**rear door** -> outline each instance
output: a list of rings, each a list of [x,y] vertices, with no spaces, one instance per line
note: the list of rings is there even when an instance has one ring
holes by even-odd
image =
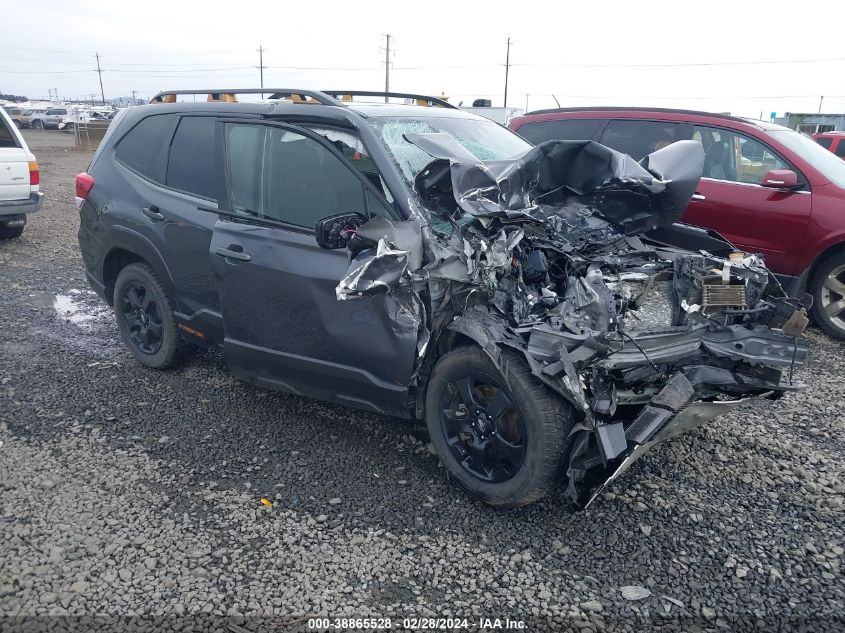
[[[219,299],[208,259],[209,246],[216,215],[201,209],[216,208],[221,178],[216,174],[215,147],[216,119],[212,116],[181,116],[177,114],[162,114],[147,117],[134,126],[117,144],[116,155],[131,191],[126,192],[124,201],[118,200],[114,204],[128,204],[137,230],[159,248],[173,281],[178,316],[199,330],[216,336],[220,327]]]
[[[716,230],[742,250],[764,255],[768,266],[776,273],[791,274],[805,234],[811,211],[811,196],[808,185],[797,191],[781,190],[763,187],[759,184],[766,172],[772,169],[790,169],[798,173],[799,181],[804,178],[799,171],[780,156],[770,147],[759,140],[732,130],[708,126],[694,126],[694,139],[702,143],[705,150],[705,161],[703,175],[696,192],[683,217],[684,222]]]
[[[21,145],[16,132],[6,116],[0,116],[0,200],[16,200],[27,199],[30,194],[30,183],[27,152]]]
[[[417,329],[407,327],[409,319],[389,296],[381,295],[339,302],[334,291],[349,265],[346,250],[324,250],[317,245],[314,227],[320,219],[343,212],[394,215],[383,196],[330,142],[300,127],[281,124],[230,122],[222,125],[222,140],[228,194],[221,204],[224,211],[215,225],[210,251],[223,311],[226,360],[235,375],[256,384],[398,415],[407,414],[407,392],[416,353]]]

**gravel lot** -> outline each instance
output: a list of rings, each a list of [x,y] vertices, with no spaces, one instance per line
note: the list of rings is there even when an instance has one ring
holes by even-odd
[[[661,448],[641,460],[587,511],[571,515],[558,493],[520,511],[496,511],[469,499],[446,479],[419,425],[256,389],[232,379],[218,353],[201,353],[177,370],[156,373],[135,362],[119,340],[113,318],[86,286],[76,238],[79,217],[73,202],[73,176],[86,167],[90,154],[61,146],[65,139],[49,133],[28,134],[41,166],[46,203],[19,239],[0,246],[0,631],[95,629],[78,618],[48,616],[158,616],[155,629],[255,631],[273,622],[280,630],[303,630],[313,615],[391,617],[396,629],[405,617],[460,616],[476,631],[481,617],[522,620],[528,629],[617,630],[843,630],[845,518],[845,346],[811,330],[812,360],[798,376],[809,389],[774,403],[756,403]]]

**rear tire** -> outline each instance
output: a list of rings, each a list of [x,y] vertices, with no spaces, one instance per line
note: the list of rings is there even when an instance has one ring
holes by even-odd
[[[0,225],[0,240],[5,240],[17,238],[21,236],[24,230],[24,226],[19,226],[11,227],[4,225]]]
[[[113,300],[116,321],[124,340],[137,360],[146,366],[157,369],[164,369],[176,366],[182,359],[187,344],[181,337],[176,329],[172,302],[153,269],[145,263],[133,263],[122,269],[116,278]]]
[[[512,350],[503,350],[501,372],[479,347],[473,345],[453,349],[438,360],[429,379],[426,396],[426,421],[433,446],[445,468],[466,491],[492,506],[511,507],[527,505],[544,496],[553,485],[562,459],[569,447],[568,435],[576,419],[571,406],[534,376],[524,359]]]
[[[813,296],[813,306],[811,310],[814,321],[826,334],[839,339],[845,339],[845,252],[839,252],[822,261],[811,280],[809,289]]]

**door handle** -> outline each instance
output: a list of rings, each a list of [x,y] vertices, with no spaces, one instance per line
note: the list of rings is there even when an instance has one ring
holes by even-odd
[[[165,216],[161,213],[156,205],[152,205],[141,209],[146,216],[155,221],[161,221],[165,219]]]
[[[232,259],[242,261],[251,261],[251,255],[242,251],[242,247],[235,245],[230,245],[230,248],[217,247],[214,251],[216,255],[229,259]]]
[[[697,192],[692,195],[691,199],[695,201],[703,201],[707,199],[705,198],[707,197]]]

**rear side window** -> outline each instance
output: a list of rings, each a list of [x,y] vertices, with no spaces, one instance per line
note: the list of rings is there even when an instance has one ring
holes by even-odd
[[[217,199],[217,181],[215,171],[215,117],[183,117],[179,123],[170,148],[166,179],[167,186],[206,198]]]
[[[817,143],[826,149],[830,149],[831,148],[832,140],[834,139],[827,137],[821,137],[816,139],[815,139]]]
[[[50,109],[52,110],[48,110],[45,114],[50,116],[67,115],[67,110],[65,109]]]
[[[129,131],[119,142],[116,149],[116,156],[120,161],[147,178],[161,182],[163,178],[160,167],[160,158],[164,156],[171,137],[176,115],[154,115],[144,119]]]
[[[16,135],[12,132],[4,118],[0,118],[0,148],[15,148],[19,146]]]
[[[628,119],[621,120],[611,120],[601,137],[601,143],[618,151],[629,155],[638,161],[642,159],[647,155],[677,141],[690,139],[689,126],[671,122]]]
[[[841,157],[845,157],[845,139],[840,138],[834,151],[835,155]]]
[[[604,119],[560,119],[562,120],[535,121],[524,124],[517,130],[518,134],[530,142],[536,144],[550,140],[591,140],[604,122]]]

